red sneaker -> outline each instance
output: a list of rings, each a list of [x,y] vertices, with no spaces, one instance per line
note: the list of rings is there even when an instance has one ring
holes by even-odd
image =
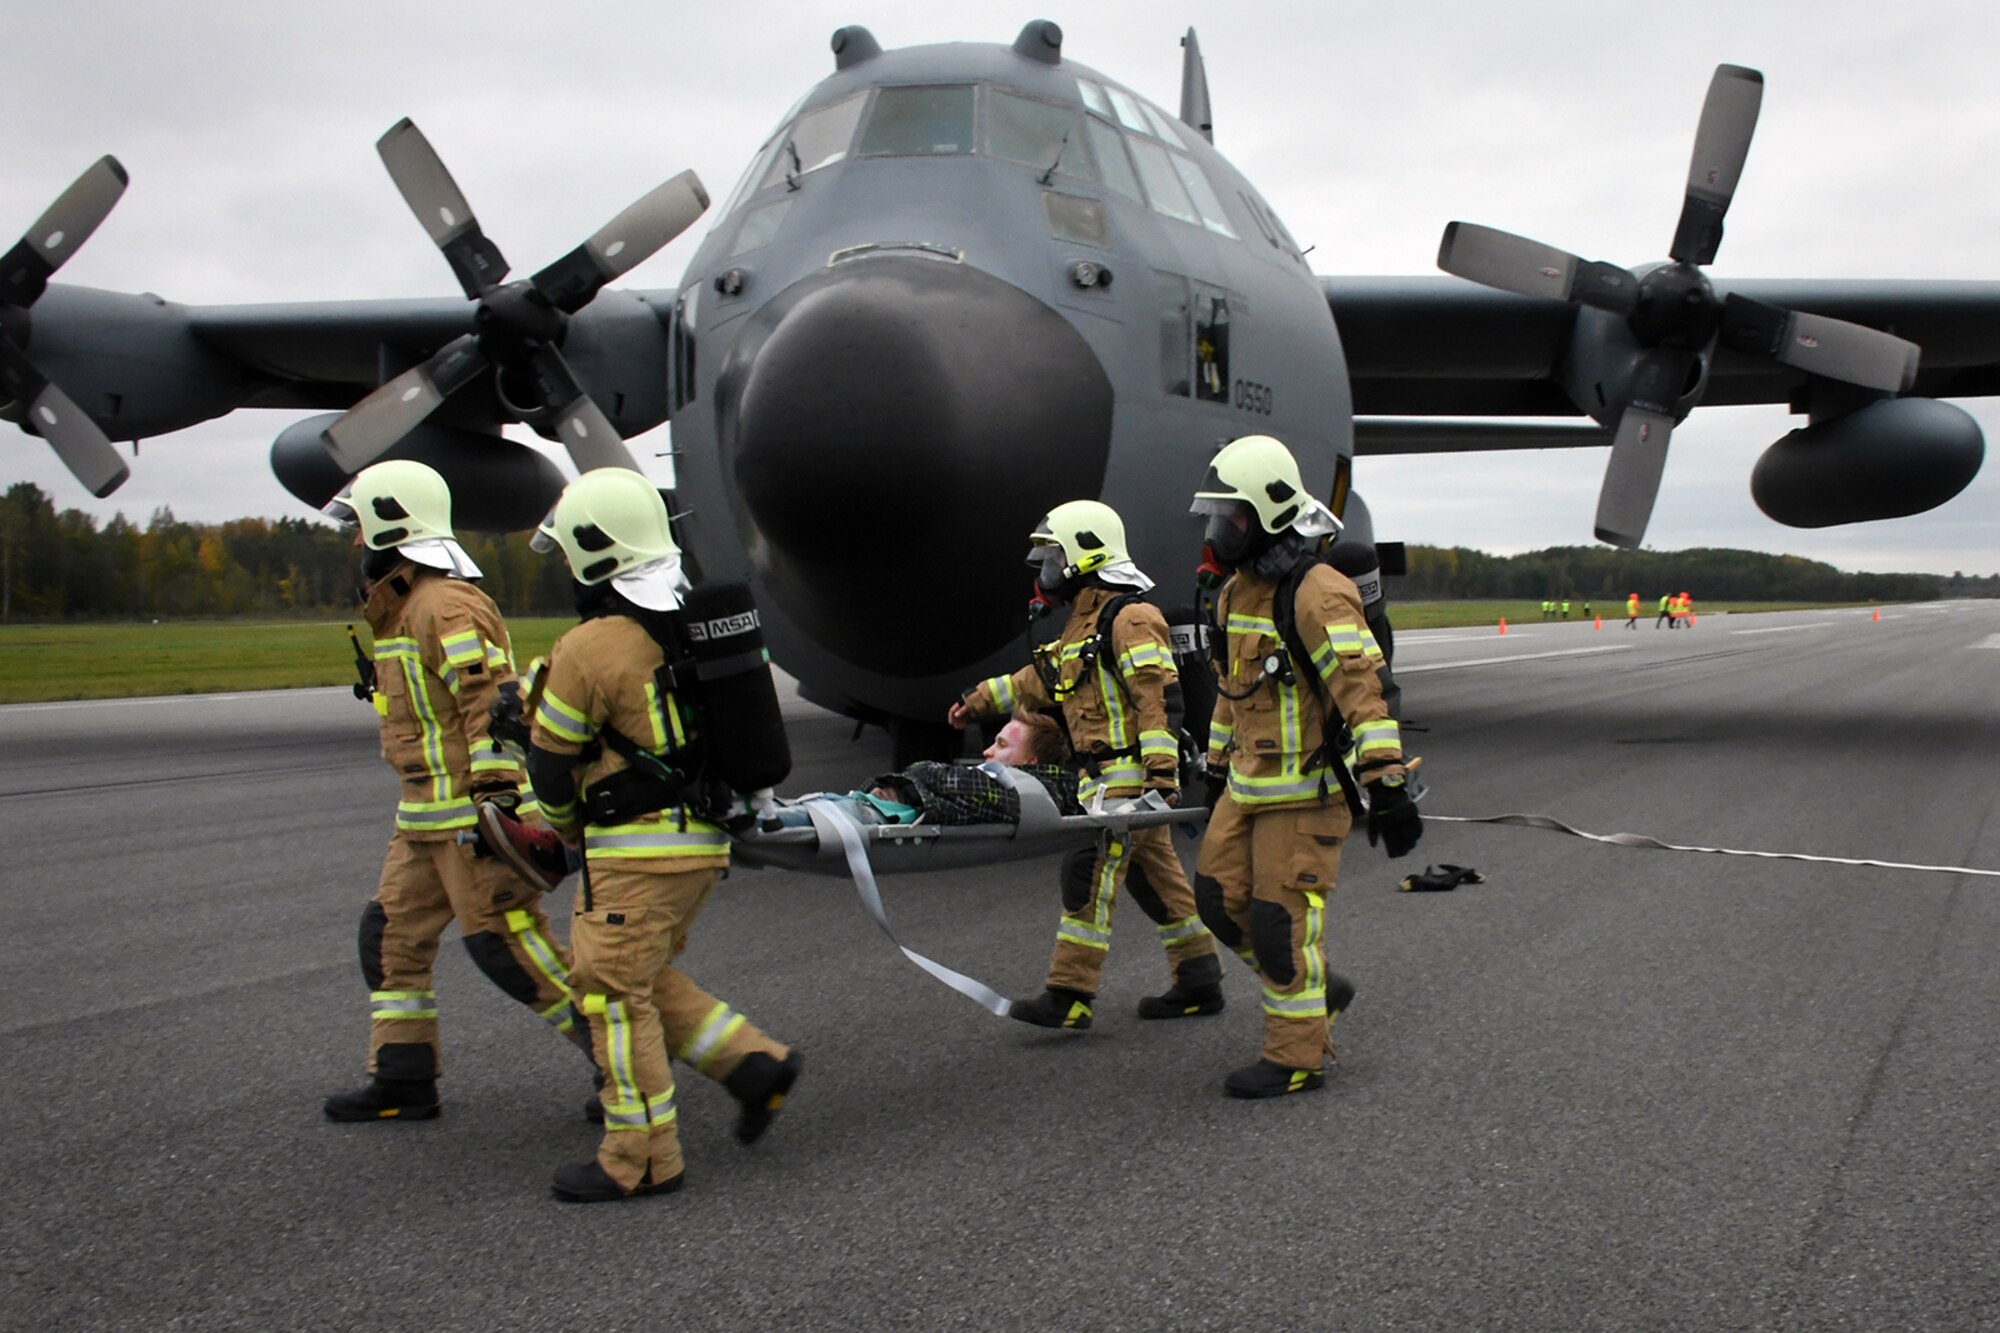
[[[523,823],[494,802],[482,802],[477,806],[480,836],[488,852],[505,863],[525,882],[539,892],[556,888],[570,872],[567,849],[553,831]]]

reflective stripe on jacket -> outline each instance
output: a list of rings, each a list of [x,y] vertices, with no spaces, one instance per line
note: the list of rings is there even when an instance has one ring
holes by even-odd
[[[415,841],[440,841],[477,822],[470,791],[475,782],[525,783],[519,755],[496,748],[488,735],[489,709],[503,685],[515,679],[507,628],[495,604],[473,584],[406,562],[371,587],[363,610],[373,632],[382,755],[402,780],[396,827]]]
[[[1111,626],[1111,660],[1098,660],[1098,624],[1106,605],[1123,590],[1089,586],[1078,593],[1060,636],[1042,648],[1043,663],[1055,671],[1056,685],[1052,693],[1035,664],[981,683],[965,696],[966,707],[974,716],[1004,714],[1018,707],[1034,710],[1060,705],[1073,747],[1081,754],[1097,749],[1131,752],[1102,760],[1095,776],[1085,773],[1079,785],[1079,798],[1087,802],[1101,790],[1112,796],[1130,796],[1145,788],[1178,790],[1179,742],[1167,722],[1164,690],[1178,679],[1163,613],[1149,603],[1137,600],[1120,609]]]
[[[1320,802],[1326,792],[1338,792],[1338,779],[1324,762],[1314,762],[1322,740],[1322,690],[1330,696],[1354,735],[1353,759],[1365,780],[1402,773],[1400,733],[1383,700],[1378,672],[1384,656],[1367,625],[1353,581],[1326,564],[1314,564],[1300,583],[1295,609],[1295,630],[1311,661],[1292,664],[1293,684],[1265,674],[1265,663],[1274,653],[1287,654],[1272,612],[1277,583],[1246,570],[1236,573],[1219,595],[1216,611],[1226,637],[1226,658],[1209,738],[1211,767],[1228,763],[1231,798],[1240,806],[1274,808]],[[1302,673],[1317,673],[1321,687]]]

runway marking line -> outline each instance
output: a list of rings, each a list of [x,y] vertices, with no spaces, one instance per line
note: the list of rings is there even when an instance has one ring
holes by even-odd
[[[1731,630],[1731,634],[1761,634],[1790,632],[1828,626],[1833,622],[1811,622],[1797,625]]]
[[[0,715],[13,712],[25,712],[102,707],[129,707],[189,703],[223,703],[247,700],[268,700],[276,697],[344,693],[350,692],[351,686],[329,686],[211,694],[197,693],[178,695],[86,700],[23,703],[0,706]]]
[[[1474,659],[1452,662],[1415,665],[1395,668],[1395,673],[1400,676],[1424,672],[1504,664],[1554,658],[1629,651],[1632,645],[1608,645],[1592,647]]]

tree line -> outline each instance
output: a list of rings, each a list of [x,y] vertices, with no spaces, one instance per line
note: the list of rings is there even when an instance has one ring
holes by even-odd
[[[58,512],[49,497],[33,484],[21,481],[0,496],[0,622],[246,616],[269,617],[348,614],[354,608],[359,559],[347,533],[307,518],[246,518],[211,524],[184,522],[166,508],[157,509],[142,528],[119,514],[103,523],[75,508]],[[1846,573],[1820,561],[1734,550],[1624,551],[1600,547],[1556,547],[1507,558],[1469,549],[1410,546],[1407,574],[1387,581],[1391,597],[1405,600],[1593,598],[1609,604],[1636,590],[1648,605],[1662,593],[1687,589],[1703,601],[1914,601],[1949,596],[2000,596],[2000,576]],[[483,586],[509,614],[564,614],[573,605],[563,561],[531,551],[526,534],[471,534],[461,541],[486,574]]]
[[[1546,599],[1594,600],[1609,605],[1636,591],[1648,606],[1663,594],[1687,590],[1700,601],[1812,601],[1821,602],[1920,601],[1944,597],[2000,596],[2000,575],[1985,577],[1915,573],[1850,573],[1808,558],[1721,548],[1698,548],[1680,551],[1621,550],[1607,547],[1554,547],[1513,556],[1497,556],[1471,549],[1410,546],[1407,555],[1408,573],[1385,583],[1392,597],[1407,600],[1499,599],[1540,601]]]
[[[57,512],[48,496],[30,482],[12,485],[0,499],[0,622],[205,617],[278,617],[353,614],[360,558],[349,534],[318,520],[245,518],[210,524],[181,521],[167,508],[156,509],[142,528],[118,513],[104,523],[74,508]],[[531,551],[528,534],[469,534],[460,541],[485,573],[483,585],[500,605],[517,614],[561,614],[573,605],[564,561]]]

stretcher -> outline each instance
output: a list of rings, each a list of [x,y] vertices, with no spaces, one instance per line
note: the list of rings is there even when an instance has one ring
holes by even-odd
[[[1042,783],[1003,765],[989,763],[979,766],[1018,796],[1021,817],[1017,823],[958,825],[859,823],[846,813],[847,797],[810,796],[791,803],[810,817],[811,825],[755,829],[732,839],[732,860],[739,864],[848,878],[852,873],[844,832],[856,836],[876,874],[942,872],[1040,856],[1088,844],[1104,832],[1206,821],[1206,807],[1171,807],[1157,794],[1102,804],[1102,808],[1079,815],[1064,816]]]
[[[939,872],[1038,856],[1088,844],[1106,832],[1204,820],[1208,809],[1170,807],[1156,792],[1118,803],[1066,817],[1040,782],[992,762],[980,767],[1018,795],[1019,822],[974,825],[864,824],[852,817],[848,797],[806,797],[793,804],[809,814],[811,825],[756,830],[733,838],[732,859],[741,864],[852,878],[866,912],[889,940],[910,962],[996,1016],[1006,1017],[1011,1002],[995,989],[909,948],[896,938],[876,883],[876,873]]]

